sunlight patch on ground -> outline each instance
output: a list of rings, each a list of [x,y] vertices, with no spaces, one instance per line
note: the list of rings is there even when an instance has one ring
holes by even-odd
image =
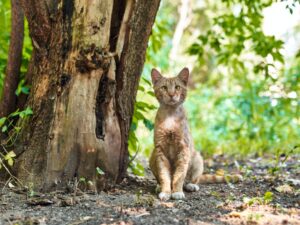
[[[292,208],[288,208],[290,209],[280,207],[276,208],[266,205],[257,205],[249,207],[242,211],[233,211],[228,214],[224,215],[220,220],[227,223],[234,224],[241,224],[241,220],[246,222],[244,224],[272,224],[274,225],[279,224],[293,224],[295,225],[300,224],[300,209]]]

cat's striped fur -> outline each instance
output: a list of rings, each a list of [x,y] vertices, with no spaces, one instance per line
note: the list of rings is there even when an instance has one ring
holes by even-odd
[[[203,159],[199,152],[195,151],[192,138],[189,129],[184,109],[182,105],[187,95],[187,86],[189,74],[189,70],[185,67],[176,77],[170,78],[165,78],[155,69],[152,70],[151,74],[155,95],[160,104],[155,120],[154,137],[154,141],[155,147],[150,159],[150,167],[160,186],[161,191],[158,196],[162,200],[166,200],[170,198],[176,199],[180,199],[184,198],[183,187],[188,191],[199,191],[199,183],[216,183],[230,181],[235,182],[241,180],[241,175],[231,175],[223,176],[203,174]]]

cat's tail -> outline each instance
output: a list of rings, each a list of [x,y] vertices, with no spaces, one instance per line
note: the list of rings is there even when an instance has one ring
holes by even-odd
[[[230,175],[220,175],[212,174],[214,175],[208,174],[201,174],[197,179],[196,183],[199,184],[219,183],[235,183],[239,182],[243,180],[243,178],[242,176],[238,174]]]

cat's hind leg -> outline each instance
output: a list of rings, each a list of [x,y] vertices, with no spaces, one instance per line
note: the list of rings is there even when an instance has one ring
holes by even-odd
[[[190,192],[192,192],[199,191],[199,188],[200,189],[198,184],[195,179],[202,175],[203,171],[203,160],[201,156],[198,152],[194,151],[192,154],[191,160],[191,164],[189,168],[187,178],[187,182],[184,186],[184,190]]]
[[[213,174],[203,174],[204,165],[203,164],[203,160],[201,156],[198,152],[194,151],[196,152],[192,152],[191,163],[188,173],[187,185],[185,185],[185,190],[188,191],[195,191],[199,190],[199,186],[197,189],[198,184],[202,184],[207,183],[205,184],[212,183],[224,183],[228,182],[235,183],[243,180],[242,176],[238,174],[219,175]]]
[[[199,191],[200,188],[199,188],[198,184],[189,183],[184,185],[184,190],[189,191],[187,192],[192,192]]]

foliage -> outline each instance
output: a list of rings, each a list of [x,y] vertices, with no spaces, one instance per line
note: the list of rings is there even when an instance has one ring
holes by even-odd
[[[175,25],[175,21],[169,18],[168,16],[172,9],[165,6],[163,2],[155,22],[149,41],[149,46],[147,50],[145,66],[138,90],[137,99],[131,126],[128,143],[129,153],[131,157],[129,168],[130,171],[137,175],[144,175],[144,167],[136,157],[140,150],[147,158],[150,154],[151,149],[150,145],[141,144],[137,136],[141,136],[141,133],[148,137],[147,144],[152,142],[151,134],[149,139],[149,133],[154,129],[153,115],[156,108],[154,94],[150,78],[150,72],[153,67],[159,67],[162,71],[167,70],[169,65],[168,56],[171,49],[171,43],[172,33],[170,28]],[[139,124],[143,123],[145,130],[141,131]],[[163,44],[167,42],[167,46]]]
[[[265,192],[264,196],[260,197],[254,197],[252,198],[244,197],[243,202],[244,200],[244,203],[250,206],[254,204],[263,205],[263,204],[266,205],[272,202],[273,200],[273,196],[274,194],[272,192],[268,191],[266,192]]]
[[[149,111],[151,112],[153,110],[157,108],[153,105],[141,100],[136,102],[135,107],[134,114],[132,120],[131,126],[128,143],[128,147],[131,158],[129,168],[134,174],[139,175],[144,175],[144,169],[143,165],[136,160],[134,160],[138,153],[141,146],[136,134],[139,123],[142,122],[147,130],[152,131],[154,127],[154,125],[152,121],[148,119]],[[139,95],[143,95],[146,98],[153,98],[154,93],[151,89],[151,85],[150,81],[145,78],[142,78],[140,83],[139,90],[138,88]]]
[[[14,163],[13,158],[17,156],[16,155],[13,151],[10,151],[5,154],[7,155],[2,155],[1,153],[0,162],[0,169],[2,168],[2,164],[6,163],[5,162],[6,160],[6,162],[9,166],[13,166]]]
[[[3,166],[4,166],[7,171],[8,169],[5,165],[6,162],[9,166],[13,166],[14,161],[14,157],[16,157],[16,154],[12,151],[7,151],[6,149],[11,147],[15,142],[22,128],[24,120],[25,120],[30,116],[33,114],[33,113],[30,107],[28,107],[22,111],[19,111],[19,109],[11,114],[9,116],[0,118],[0,129],[2,134],[0,135],[4,135],[8,137],[5,141],[5,142],[0,144],[1,149],[0,154],[0,171]],[[14,122],[18,119],[16,118],[20,118],[17,124]]]
[[[10,37],[10,32],[9,34],[10,28],[10,5],[8,0],[4,1],[6,0],[0,2],[0,47],[1,45],[0,52],[0,94],[1,92],[2,93],[4,77],[5,70],[8,52],[8,44]],[[1,94],[0,95],[1,98]]]
[[[292,156],[297,154],[297,149],[299,154],[299,150],[300,146],[295,146],[288,151],[277,151],[276,154],[275,164],[273,167],[269,168],[268,172],[273,176],[276,175],[280,175],[282,171],[283,168],[286,167],[286,161]]]
[[[221,12],[220,15],[216,15],[212,20],[213,22],[210,29],[205,34],[201,34],[198,38],[198,40],[189,47],[188,52],[193,55],[198,55],[198,59],[200,63],[205,62],[203,56],[205,54],[214,53],[216,59],[215,64],[220,65],[233,66],[234,70],[242,71],[245,70],[242,54],[249,52],[256,55],[260,62],[253,67],[255,73],[262,71],[266,72],[268,77],[268,68],[274,65],[265,62],[267,56],[271,55],[274,61],[278,61],[283,63],[284,59],[280,51],[283,45],[283,41],[277,39],[273,36],[265,35],[261,27],[263,19],[262,10],[271,5],[272,1],[266,1],[256,0],[252,1],[234,0],[223,0],[223,7],[228,8],[225,12]],[[235,11],[229,10],[233,7],[237,8]]]
[[[14,129],[15,131],[19,131],[21,128],[18,126],[14,126],[14,122],[16,117],[20,117],[22,119],[26,118],[27,116],[32,115],[33,112],[32,111],[28,106],[25,110],[21,111],[19,111],[19,109],[8,116],[6,117],[2,117],[0,120],[0,126],[2,133],[4,133],[10,130]]]
[[[207,87],[203,85],[192,91],[187,104],[190,114],[190,123],[193,129],[197,147],[203,149],[210,153],[223,152],[241,154],[254,153],[275,152],[281,149],[288,150],[289,145],[291,147],[297,144],[297,138],[300,132],[297,120],[295,119],[300,106],[294,107],[295,99],[283,98],[273,99],[268,96],[262,96],[260,91],[264,90],[264,83],[256,82],[248,83],[248,88],[244,86],[242,93],[215,93],[213,88]]]
[[[299,96],[299,73],[279,69],[277,64],[284,63],[284,58],[281,52],[283,45],[283,41],[277,39],[273,36],[268,36],[264,34],[261,27],[263,18],[262,11],[272,3],[272,1],[233,1],[223,0],[223,10],[212,19],[211,29],[198,37],[196,42],[189,47],[188,54],[196,55],[200,64],[213,64],[212,68],[219,68],[212,71],[208,81],[203,84],[197,84],[195,89],[191,92],[188,107],[190,114],[193,133],[198,148],[204,149],[208,153],[234,153],[241,154],[275,152],[280,149],[285,151],[297,144],[297,138],[300,134],[299,123],[296,118],[299,113],[299,102],[295,96]],[[230,8],[238,6],[239,10],[234,12]]]
[[[205,1],[204,5],[196,7],[196,1],[192,1],[193,11],[190,15],[192,19],[184,34],[181,48],[186,50],[185,58],[193,56],[196,62],[191,64],[193,68],[189,90],[189,95],[185,104],[196,148],[201,150],[204,155],[209,155],[225,153],[240,156],[245,156],[269,153],[274,155],[275,161],[282,155],[293,156],[297,151],[290,151],[300,144],[298,138],[300,134],[299,107],[300,84],[299,79],[300,69],[300,58],[289,59],[289,63],[285,63],[285,58],[283,54],[284,42],[274,36],[266,35],[263,30],[264,10],[277,1],[266,0],[262,1],[258,0],[251,1],[243,0],[224,0],[218,3]],[[163,74],[174,73],[169,57],[174,29],[179,16],[173,13],[178,6],[178,2],[174,4],[170,1],[164,0],[158,14],[149,44],[143,77],[148,80],[150,79],[150,70],[154,67],[158,67]],[[153,133],[148,131],[144,126],[139,126],[143,120],[142,115],[138,120],[135,115],[133,126],[129,142],[131,155],[135,154],[136,149],[140,149],[144,157],[148,157],[153,147]],[[137,99],[157,106],[157,100],[139,90]],[[282,10],[294,11],[298,1],[286,1]],[[155,110],[142,111],[143,116],[149,120],[154,121]],[[143,168],[136,160],[132,167]],[[142,78],[140,89],[144,90],[145,82]],[[280,160],[278,160],[275,168],[279,168]],[[136,145],[132,144],[132,140],[135,140]],[[138,111],[138,103],[135,110]]]
[[[6,149],[11,147],[14,143],[21,130],[23,122],[26,119],[34,112],[28,107],[21,111],[19,109],[6,117],[0,118],[0,132],[4,135],[8,137],[5,143],[1,143],[0,160],[0,168],[5,167],[6,171],[9,172],[9,168],[5,165],[13,166],[14,160],[16,156],[13,151],[7,151]],[[11,20],[11,12],[10,8],[11,6],[9,0],[2,0],[0,3],[0,64],[0,100],[3,90],[3,84],[5,76],[5,72],[8,55],[9,43],[10,38]],[[20,77],[20,81],[18,87],[16,91],[16,95],[20,95],[22,93],[29,94],[29,86],[25,85],[25,75],[29,61],[31,56],[32,48],[31,41],[29,37],[28,26],[27,22],[25,22],[24,41],[23,46],[22,61]],[[20,118],[22,119],[16,124],[16,120]]]
[[[3,85],[8,54],[10,35],[11,23],[11,19],[10,0],[2,0],[0,3],[0,60],[0,98],[1,98],[3,87]],[[25,85],[25,75],[30,58],[31,57],[32,47],[31,41],[29,36],[28,25],[26,21],[25,22],[24,41],[23,46],[22,61],[20,78],[20,82],[17,89],[16,94],[18,95],[21,93],[28,94],[30,87]]]

